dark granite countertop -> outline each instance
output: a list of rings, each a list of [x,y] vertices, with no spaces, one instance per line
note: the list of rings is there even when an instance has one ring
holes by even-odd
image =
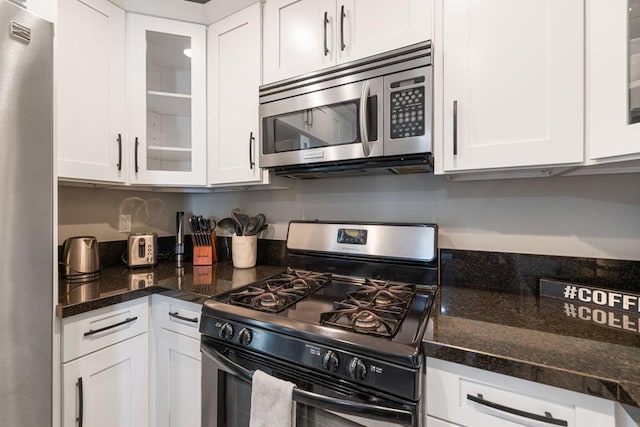
[[[261,265],[247,269],[234,269],[231,261],[220,261],[210,266],[195,266],[185,262],[183,268],[177,268],[174,262],[162,262],[152,268],[140,268],[114,267],[103,269],[98,280],[84,283],[72,283],[61,278],[59,288],[59,301],[61,305],[62,317],[67,317],[107,306],[157,293],[201,304],[210,296],[268,277],[284,270],[283,266]]]
[[[434,336],[426,339],[423,346],[424,352],[428,356],[616,401],[640,408],[640,334],[597,324],[583,311],[583,319],[577,316],[576,307],[566,306],[564,301],[535,295],[525,291],[520,292],[463,286],[449,286],[445,284],[440,287],[438,297],[431,316],[434,321]],[[621,318],[623,313],[612,314]]]

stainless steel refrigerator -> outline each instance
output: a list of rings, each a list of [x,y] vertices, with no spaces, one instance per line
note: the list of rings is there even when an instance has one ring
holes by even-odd
[[[6,0],[0,0],[0,425],[8,427],[47,426],[52,424],[52,346],[53,298],[53,137],[52,89],[53,83],[53,25]]]

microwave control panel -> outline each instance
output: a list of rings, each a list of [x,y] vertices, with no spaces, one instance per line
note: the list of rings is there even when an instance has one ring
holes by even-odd
[[[422,85],[411,85],[411,87],[403,88],[402,82],[396,82],[391,84],[390,101],[390,138],[394,139],[421,136],[425,134],[425,87]],[[394,86],[399,89],[393,90]],[[409,83],[415,83],[413,80]]]

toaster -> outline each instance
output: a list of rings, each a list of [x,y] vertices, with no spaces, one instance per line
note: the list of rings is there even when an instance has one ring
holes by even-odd
[[[129,235],[128,242],[128,252],[127,263],[129,267],[148,266],[152,266],[157,264],[157,233],[133,233]]]

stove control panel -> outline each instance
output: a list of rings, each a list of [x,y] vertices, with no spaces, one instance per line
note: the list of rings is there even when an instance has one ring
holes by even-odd
[[[374,388],[386,392],[391,392],[405,398],[416,400],[420,397],[420,389],[418,369],[404,366],[375,358],[368,357],[365,352],[357,353],[343,349],[310,341],[250,324],[207,316],[207,321],[202,323],[203,328],[201,332],[205,335],[238,348],[274,360],[282,360],[292,364],[314,370],[318,373]]]

